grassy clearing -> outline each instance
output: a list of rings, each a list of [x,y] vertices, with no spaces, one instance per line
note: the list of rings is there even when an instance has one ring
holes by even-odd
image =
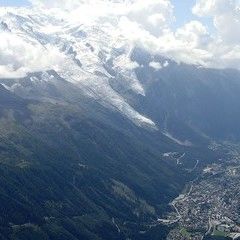
[[[180,231],[181,235],[187,238],[188,239],[192,238],[191,237],[191,234],[186,230],[188,229],[182,228]]]
[[[222,237],[226,237],[229,235],[227,233],[219,231],[215,229],[216,230],[214,230],[212,235]]]

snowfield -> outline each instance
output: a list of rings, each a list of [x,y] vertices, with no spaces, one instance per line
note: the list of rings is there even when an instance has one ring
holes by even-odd
[[[130,91],[138,95],[145,96],[144,88],[138,80],[134,70],[140,66],[131,60],[132,46],[114,26],[114,19],[101,19],[88,23],[83,23],[74,21],[65,16],[62,16],[60,12],[54,12],[50,16],[45,14],[43,11],[25,8],[1,8],[0,13],[0,31],[3,43],[0,49],[2,57],[0,58],[1,78],[11,78],[22,77],[32,72],[44,72],[48,70],[54,70],[63,78],[82,90],[82,93],[86,96],[94,99],[106,107],[119,112],[138,126],[157,129],[156,124],[146,116],[142,115],[133,108],[124,96],[123,92]],[[43,73],[44,81],[51,81],[51,76]],[[113,87],[111,81],[118,85],[118,91]],[[11,90],[13,91],[19,86],[15,85]],[[40,81],[33,78],[31,80]]]

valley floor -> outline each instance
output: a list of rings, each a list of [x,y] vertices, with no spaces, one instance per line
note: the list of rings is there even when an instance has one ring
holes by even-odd
[[[219,237],[226,239],[239,239],[240,235],[240,154],[239,147],[235,145],[225,143],[220,145],[214,144],[209,147],[215,151],[223,150],[227,153],[224,159],[220,159],[215,163],[206,167],[203,171],[200,176],[190,183],[188,185],[186,190],[170,204],[174,210],[168,214],[165,219],[159,219],[160,224],[168,225],[172,229],[169,233],[167,239],[170,240],[178,240],[191,239],[195,240],[208,239],[208,235],[212,237],[211,239],[219,239]]]

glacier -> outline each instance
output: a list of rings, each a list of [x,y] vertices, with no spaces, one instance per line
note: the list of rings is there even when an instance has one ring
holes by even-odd
[[[56,71],[58,75],[67,81],[71,82],[76,88],[80,88],[82,93],[86,96],[97,101],[104,106],[120,113],[125,117],[132,121],[136,126],[157,130],[158,128],[154,121],[138,112],[128,101],[123,95],[112,86],[111,81],[113,81],[123,88],[123,91],[130,91],[138,95],[145,96],[145,92],[144,88],[137,78],[135,72],[135,68],[141,67],[135,62],[131,60],[131,54],[134,47],[116,29],[114,25],[115,19],[99,19],[95,21],[87,23],[76,22],[64,16],[59,12],[50,15],[46,14],[43,10],[31,8],[2,8],[0,10],[0,34],[5,37],[5,49],[0,48],[0,55],[4,55],[0,61],[0,68],[5,76],[1,75],[2,78],[15,77],[21,77],[32,72],[43,72],[42,76],[44,81],[51,81],[51,76],[45,72],[51,70]],[[19,86],[16,83],[10,90],[15,91]],[[31,81],[39,81],[39,79],[32,78]],[[5,59],[9,59],[8,63]]]

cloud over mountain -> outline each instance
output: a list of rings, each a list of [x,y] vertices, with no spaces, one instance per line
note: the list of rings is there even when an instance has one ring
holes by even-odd
[[[57,49],[52,46],[48,48],[48,45],[44,46],[38,43],[29,42],[18,36],[9,32],[1,32],[0,57],[0,77],[20,77],[24,76],[27,72],[40,71],[50,69],[57,67],[57,65],[62,64],[64,60],[64,56]]]
[[[211,45],[212,50],[215,58],[214,60],[220,64],[227,67],[233,67],[240,68],[239,64],[240,56],[240,41],[239,43],[240,35],[240,31],[237,29],[240,29],[240,6],[238,0],[198,0],[196,4],[193,8],[193,13],[201,17],[208,17],[212,18],[216,33],[214,37],[214,40]]]
[[[62,29],[66,25],[75,25],[101,29],[108,33],[117,46],[122,40],[132,46],[138,46],[146,49],[147,51],[169,57],[179,62],[181,61],[192,64],[200,64],[207,67],[225,67],[240,68],[240,46],[239,42],[240,36],[240,31],[236,31],[240,26],[240,11],[237,2],[233,0],[198,0],[192,10],[194,14],[199,16],[200,20],[193,20],[176,29],[172,29],[172,25],[175,20],[174,11],[174,6],[170,0],[151,0],[147,1],[135,0],[117,0],[113,1],[107,0],[55,0],[51,1],[41,0],[31,0],[33,8],[27,10],[29,15],[43,14],[47,10],[58,23],[63,21]],[[54,45],[52,41],[42,44],[29,42],[14,33],[1,33],[3,43],[0,48],[1,54],[1,72],[8,72],[22,74],[27,71],[34,71],[41,68],[51,68],[58,65],[61,58],[62,60],[62,53]],[[207,17],[212,18],[216,30],[213,34],[201,21],[201,17]],[[105,41],[104,33],[100,38],[99,44]],[[45,55],[52,56],[46,59]],[[102,46],[94,46],[98,48],[102,48]],[[47,31],[46,34],[52,34]],[[48,35],[48,39],[52,38]]]

